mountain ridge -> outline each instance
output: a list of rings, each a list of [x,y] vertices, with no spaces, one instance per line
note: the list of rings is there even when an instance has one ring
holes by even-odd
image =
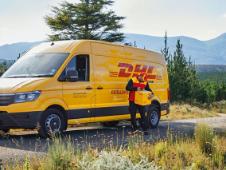
[[[191,57],[192,60],[197,64],[219,64],[226,63],[226,48],[224,47],[226,43],[226,33],[224,33],[215,38],[208,40],[204,41],[194,38],[186,36],[176,36],[168,37],[168,42],[169,50],[172,54],[175,49],[177,40],[180,39],[182,44],[183,44],[183,50],[185,54],[186,57]],[[137,46],[141,48],[151,49],[152,50],[160,52],[164,45],[164,37],[160,37],[147,35],[133,34],[126,34],[126,41],[132,42],[136,41]]]
[[[181,35],[183,36],[168,36],[168,44],[170,53],[174,54],[173,53],[175,49],[177,40],[180,39],[183,46],[183,50],[186,57],[191,57],[192,61],[196,64],[205,64],[209,65],[212,64],[219,65],[226,64],[226,50],[225,46],[226,42],[226,32],[217,37],[209,40],[199,40],[195,38],[187,36]],[[125,34],[125,38],[124,42],[132,43],[136,42],[137,47],[155,51],[160,52],[164,45],[164,37],[141,34],[127,33],[129,34]],[[15,60],[18,56],[20,52],[20,54],[28,50],[34,46],[42,42],[40,41],[35,42],[20,42],[11,44],[7,44],[0,46],[0,59],[11,60]]]

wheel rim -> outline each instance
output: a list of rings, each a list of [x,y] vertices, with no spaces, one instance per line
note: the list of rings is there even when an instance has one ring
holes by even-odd
[[[150,121],[152,125],[156,125],[157,124],[159,119],[158,112],[156,111],[152,111],[150,117]]]
[[[45,125],[48,133],[51,134],[59,133],[60,131],[61,125],[61,121],[60,117],[56,114],[52,114],[48,116],[45,122]]]

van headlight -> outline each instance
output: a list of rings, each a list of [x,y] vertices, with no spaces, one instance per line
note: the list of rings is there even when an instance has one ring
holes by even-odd
[[[19,103],[33,101],[35,100],[40,96],[41,92],[39,91],[34,91],[32,92],[18,93],[15,94],[14,103]]]

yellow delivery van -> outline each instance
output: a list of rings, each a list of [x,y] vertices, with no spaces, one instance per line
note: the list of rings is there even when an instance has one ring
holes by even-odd
[[[148,108],[148,120],[150,127],[157,127],[161,116],[169,113],[169,84],[166,64],[163,57],[158,53],[141,49],[99,41],[85,40],[75,40],[71,41],[45,42],[33,48],[18,60],[4,73],[0,79],[0,129],[6,132],[14,128],[33,129],[37,129],[41,136],[46,137],[50,134],[65,131],[69,125],[73,125],[92,122],[101,122],[105,126],[111,126],[115,125],[121,120],[127,120],[131,118],[128,111],[128,93],[125,88],[128,80],[142,72],[146,74],[149,84],[155,95],[151,100],[151,104]]]

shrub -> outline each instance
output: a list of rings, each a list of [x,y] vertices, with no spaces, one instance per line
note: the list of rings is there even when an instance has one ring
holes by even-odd
[[[45,160],[45,163],[41,166],[43,166],[42,169],[49,170],[66,170],[73,169],[73,168],[75,165],[74,161],[75,156],[75,152],[73,144],[72,144],[70,139],[68,139],[66,143],[63,143],[61,139],[54,139],[53,143],[54,144],[50,145],[47,156],[47,160]]]
[[[167,152],[167,143],[165,142],[160,142],[156,144],[155,147],[155,157],[160,158]]]
[[[217,112],[222,113],[226,113],[226,100],[221,100],[223,101],[215,102],[212,104],[212,108],[211,109]]]
[[[128,142],[128,147],[133,148],[135,145],[143,143],[144,141],[143,133],[137,133],[139,134],[135,134],[128,136],[127,140]]]
[[[94,159],[89,156],[91,155],[87,154],[78,162],[78,169],[83,170],[156,170],[160,169],[160,168],[156,166],[154,162],[149,162],[147,158],[143,157],[140,162],[136,163],[133,163],[128,157],[124,156],[121,155],[120,152],[112,151],[108,152],[106,151],[102,151],[98,157]]]
[[[224,143],[222,142],[221,141],[218,137],[215,137],[214,140],[214,150],[212,158],[214,166],[218,168],[223,169],[224,165],[225,163],[226,165],[226,158],[225,160],[226,151],[224,151],[224,148],[223,148],[225,144],[225,141]]]
[[[195,129],[195,138],[196,142],[199,146],[202,152],[208,154],[208,155],[212,154],[213,150],[213,145],[214,133],[212,128],[205,124],[198,124]]]
[[[44,170],[93,170],[139,170],[172,169],[186,169],[197,170],[220,169],[224,169],[226,162],[226,136],[214,136],[212,140],[210,140],[209,134],[213,134],[213,130],[206,125],[201,124],[196,127],[196,140],[187,138],[179,138],[173,142],[163,141],[157,141],[154,143],[141,142],[138,139],[138,143],[132,142],[132,145],[122,146],[119,148],[103,148],[100,150],[89,147],[84,150],[79,150],[79,151],[72,149],[75,147],[70,140],[61,141],[61,139],[55,139],[53,143],[49,148],[47,154],[40,158],[36,157],[33,159],[28,159],[26,158],[24,162],[9,162],[5,168],[6,169],[21,170],[21,169]],[[203,151],[206,146],[206,143],[211,143],[211,156]]]
[[[31,169],[30,162],[30,161],[27,156],[26,156],[23,167],[23,170],[30,170]]]

